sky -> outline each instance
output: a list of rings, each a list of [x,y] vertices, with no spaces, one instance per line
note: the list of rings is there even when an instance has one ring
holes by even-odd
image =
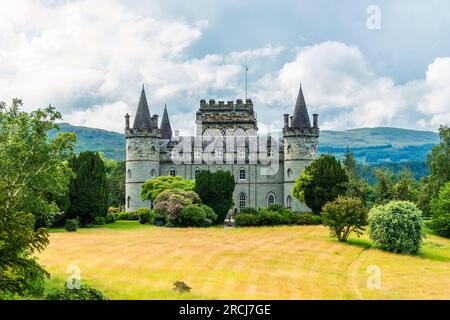
[[[200,99],[233,100],[245,97],[245,66],[248,65],[248,97],[253,100],[260,131],[280,130],[284,113],[292,113],[299,86],[301,82],[310,115],[318,112],[320,129],[339,130],[366,127],[386,126],[435,131],[442,125],[450,124],[450,2],[445,0],[416,1],[390,0],[380,1],[351,0],[279,1],[195,0],[131,0],[127,1],[111,0],[16,0],[0,2],[0,100],[9,103],[14,97],[22,98],[26,112],[51,104],[62,113],[64,121],[72,124],[123,132],[125,114],[135,115],[141,88],[144,83],[151,114],[161,114],[166,103],[173,129],[179,129],[182,134],[193,134],[195,116]]]

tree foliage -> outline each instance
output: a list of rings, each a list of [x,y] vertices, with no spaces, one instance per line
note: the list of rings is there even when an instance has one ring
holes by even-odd
[[[223,223],[226,217],[228,212],[233,206],[233,195],[235,184],[234,176],[229,171],[218,171],[213,173],[209,171],[203,170],[198,173],[195,180],[195,191],[200,197],[203,203],[212,208],[217,216],[216,223]]]
[[[77,176],[71,180],[69,193],[70,205],[65,217],[69,218],[79,218],[82,225],[93,223],[96,217],[104,217],[107,215],[109,190],[107,182],[105,165],[99,154],[89,151],[87,151],[73,157],[69,162],[69,166]]]
[[[107,173],[107,177],[109,188],[109,206],[124,209],[125,205],[125,197],[126,199],[125,190],[126,166],[126,161],[119,161],[109,160],[105,162]]]
[[[159,194],[166,190],[181,191],[193,191],[195,183],[194,180],[186,180],[180,176],[160,176],[155,179],[150,179],[145,181],[141,188],[141,198],[144,200],[149,200],[153,203]]]
[[[331,236],[336,238],[340,241],[346,241],[350,234],[353,232],[360,236],[365,229],[363,228],[367,223],[367,210],[361,200],[356,198],[339,197],[332,202],[329,202],[324,205],[321,215],[323,225],[330,227]]]
[[[314,213],[319,214],[324,204],[337,198],[337,197],[346,193],[348,178],[345,168],[341,164],[333,155],[323,155],[316,160],[312,162],[309,166],[305,168],[301,176],[296,179],[292,194],[293,196],[306,204]]]
[[[438,234],[444,237],[450,238],[450,180],[440,190],[438,198],[433,200],[430,205],[431,209],[431,220],[429,224],[430,228]]]
[[[65,161],[73,152],[75,141],[75,135],[67,133],[59,135],[50,141],[47,136],[47,131],[58,127],[55,121],[61,119],[61,115],[51,106],[28,113],[19,110],[22,105],[21,100],[14,99],[10,108],[4,102],[0,103],[0,296],[23,293],[32,286],[33,281],[46,273],[33,257],[33,252],[43,250],[48,243],[48,237],[47,230],[43,227],[48,226],[61,211],[56,201],[66,193],[71,173]]]
[[[414,178],[412,172],[406,168],[402,170],[397,174],[395,174],[388,168],[378,168],[373,171],[376,178],[376,182],[374,188],[375,200],[376,204],[384,204],[393,200],[408,201],[417,202],[419,184]]]

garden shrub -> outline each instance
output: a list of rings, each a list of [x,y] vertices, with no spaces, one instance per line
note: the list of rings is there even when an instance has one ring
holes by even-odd
[[[168,226],[175,226],[177,217],[181,210],[187,206],[192,204],[196,204],[200,205],[201,201],[199,197],[195,192],[191,191],[165,190],[155,197],[155,210],[158,216],[164,218]]]
[[[423,223],[421,210],[416,207],[413,203],[406,201],[392,201],[384,205],[380,205],[372,208],[369,214],[369,237],[382,249],[398,253],[402,253],[413,254],[417,253],[421,245],[424,234],[422,230]]]
[[[116,218],[115,219],[115,214],[112,214],[110,213],[105,216],[105,221],[107,224],[114,223]]]
[[[212,221],[208,219],[205,211],[199,205],[191,204],[181,209],[177,215],[173,223],[174,226],[183,227],[202,227],[206,226],[211,225]]]
[[[282,211],[287,210],[280,204],[272,204],[267,207],[267,210],[274,212],[284,212]]]
[[[346,241],[350,234],[353,232],[359,237],[364,231],[364,227],[367,223],[367,210],[360,199],[356,198],[344,197],[339,196],[336,200],[326,203],[323,207],[321,215],[323,224],[329,227],[331,236],[336,238],[340,241]]]
[[[46,300],[109,300],[103,293],[98,290],[86,285],[81,285],[79,289],[73,288],[75,289],[70,289],[65,286],[62,288],[55,289],[49,292],[45,297]]]
[[[257,214],[247,213],[245,214],[238,214],[235,218],[235,224],[236,226],[245,227],[254,227],[259,225],[258,216]]]
[[[108,214],[115,214],[119,213],[120,209],[115,207],[109,207],[108,210]]]
[[[137,214],[139,218],[139,222],[142,224],[147,224],[145,223],[153,224],[156,218],[156,212],[147,208],[138,208],[135,213]]]
[[[68,219],[65,224],[65,230],[69,232],[76,232],[79,227],[79,220],[77,219]]]
[[[285,219],[283,219],[283,215],[281,213],[267,210],[265,209],[261,209],[258,213],[258,217],[259,225],[264,226],[271,226],[280,225],[284,224]]]
[[[207,225],[212,224],[216,221],[217,217],[213,209],[206,205],[202,204],[200,206],[205,213],[206,214],[206,218],[211,221]]]
[[[139,216],[135,213],[137,212],[121,212],[116,215],[116,220],[139,220]]]
[[[102,225],[106,224],[106,220],[105,217],[101,216],[98,216],[94,218],[94,224],[97,225]]]
[[[317,225],[321,224],[321,218],[319,215],[315,215],[309,212],[301,212],[296,214],[296,219],[295,224],[300,225]]]
[[[247,207],[242,209],[241,209],[239,213],[242,214],[257,214],[258,212],[258,210],[256,208],[252,207]]]

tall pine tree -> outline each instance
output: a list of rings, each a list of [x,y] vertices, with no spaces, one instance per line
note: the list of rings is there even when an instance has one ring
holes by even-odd
[[[90,151],[87,151],[73,157],[69,163],[70,167],[77,176],[71,181],[69,194],[70,204],[66,216],[68,218],[74,218],[78,217],[83,225],[92,223],[96,217],[106,216],[107,212],[109,191],[104,162],[98,154]]]

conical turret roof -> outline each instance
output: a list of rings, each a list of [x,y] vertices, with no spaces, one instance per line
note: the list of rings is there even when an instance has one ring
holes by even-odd
[[[171,139],[172,137],[172,131],[170,122],[168,114],[166,104],[165,106],[162,119],[161,122],[161,139]]]
[[[152,129],[151,124],[151,118],[145,92],[144,86],[143,86],[135,118],[134,120],[133,129],[146,129],[150,130]]]
[[[307,108],[302,89],[302,86],[300,85],[299,91],[297,99],[294,110],[291,126],[295,128],[311,128],[311,126]]]

